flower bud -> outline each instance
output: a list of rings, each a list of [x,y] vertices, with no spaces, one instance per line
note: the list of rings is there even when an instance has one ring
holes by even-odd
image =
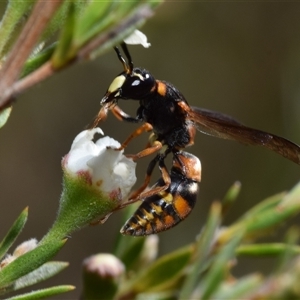
[[[85,180],[85,181],[96,189],[109,195],[113,198],[116,197],[120,200],[124,199],[129,193],[136,180],[135,171],[135,164],[132,160],[127,158],[123,155],[123,151],[116,151],[112,149],[107,149],[107,147],[114,148],[120,147],[120,143],[107,136],[98,140],[93,143],[93,138],[96,133],[103,134],[102,130],[99,128],[95,128],[90,130],[86,130],[77,135],[73,142],[70,152],[63,158],[62,164],[64,172],[69,176]]]
[[[22,243],[18,246],[17,246],[12,255],[8,254],[6,256],[0,263],[0,270],[7,265],[13,261],[20,256],[36,248],[37,246],[37,240],[34,238],[31,239]]]
[[[62,159],[62,168],[64,173],[63,182],[63,192],[61,196],[60,205],[57,219],[47,236],[46,239],[53,237],[62,239],[75,230],[92,223],[96,220],[106,219],[108,215],[112,213],[128,195],[136,180],[135,171],[135,163],[130,159],[124,156],[123,151],[117,151],[113,149],[120,147],[120,143],[109,137],[104,137],[95,141],[93,140],[96,133],[103,134],[101,128],[95,128],[90,130],[85,130],[78,134],[74,140],[69,153]]]
[[[83,299],[112,299],[118,288],[119,280],[123,274],[125,270],[125,266],[123,264],[118,258],[111,254],[97,254],[99,255],[94,255],[85,259],[83,263]]]

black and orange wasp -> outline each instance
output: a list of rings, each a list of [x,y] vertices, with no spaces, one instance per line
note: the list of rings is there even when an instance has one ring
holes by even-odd
[[[144,183],[130,198],[123,206],[141,200],[143,201],[131,218],[125,224],[121,230],[123,234],[138,236],[148,235],[166,230],[177,224],[187,216],[193,208],[196,201],[198,186],[201,176],[201,165],[199,159],[195,156],[183,151],[186,147],[193,145],[197,128],[202,133],[225,139],[237,141],[245,144],[263,146],[300,165],[300,146],[284,138],[245,126],[228,115],[206,109],[190,106],[178,89],[168,82],[155,79],[151,73],[145,69],[134,67],[131,57],[126,44],[122,42],[121,46],[126,57],[126,61],[117,47],[114,48],[120,61],[125,69],[112,82],[100,103],[102,106],[92,126],[96,127],[100,120],[106,118],[109,109],[120,120],[136,123],[144,122],[124,142],[118,150],[124,149],[132,139],[144,132],[151,132],[148,144],[144,149],[131,157],[136,160],[154,153],[158,153],[151,161],[147,170]],[[135,118],[127,114],[117,105],[119,99],[126,100],[139,100],[139,105]],[[149,184],[151,175],[157,163],[159,166],[162,176],[149,191],[144,191]],[[164,162],[166,155],[173,153],[173,166],[169,173]]]

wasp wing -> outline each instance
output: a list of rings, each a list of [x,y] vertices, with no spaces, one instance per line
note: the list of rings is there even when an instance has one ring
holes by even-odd
[[[198,130],[206,134],[225,139],[237,141],[249,145],[259,145],[267,148],[300,165],[300,146],[288,140],[278,136],[265,132],[247,127],[235,120],[231,117],[221,113],[195,107],[191,107],[188,112],[189,118],[195,123]]]

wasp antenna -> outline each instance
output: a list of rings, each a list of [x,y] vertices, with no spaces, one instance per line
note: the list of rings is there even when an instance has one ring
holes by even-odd
[[[134,66],[133,63],[132,59],[126,44],[127,43],[123,42],[122,41],[121,46],[126,56],[128,61],[128,65],[130,72],[131,73],[133,69]]]
[[[114,49],[116,51],[118,58],[121,62],[123,65],[124,69],[127,74],[130,74],[131,72],[130,65],[129,67],[125,60],[122,56],[122,55],[119,49],[117,49],[119,48],[115,46]]]

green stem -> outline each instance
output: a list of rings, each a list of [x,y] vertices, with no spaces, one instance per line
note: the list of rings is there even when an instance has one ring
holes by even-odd
[[[0,44],[0,61],[5,55],[7,50],[9,50],[7,45],[13,41],[17,36],[20,31],[16,30],[17,26],[20,25],[21,20],[32,8],[34,1],[9,1],[7,5],[5,13],[1,21],[0,26],[0,37],[1,35]],[[20,29],[23,26],[19,26]]]
[[[57,217],[54,223],[49,231],[40,243],[43,244],[55,240],[61,240],[71,235],[75,231],[80,229],[92,223],[96,220],[100,220],[111,213],[118,205],[118,201],[109,197],[94,187],[88,184],[83,180],[74,179],[73,177],[64,176],[64,186],[60,201],[60,205]]]

